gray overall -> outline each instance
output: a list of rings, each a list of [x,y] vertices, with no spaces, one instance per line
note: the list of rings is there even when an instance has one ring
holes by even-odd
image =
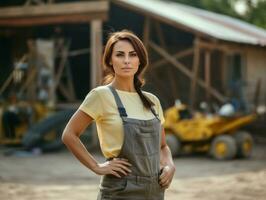
[[[133,171],[128,175],[118,178],[112,175],[104,175],[101,180],[100,189],[98,196],[98,200],[115,200],[119,199],[134,200],[164,200],[164,191],[159,184],[160,161],[161,125],[160,120],[153,109],[150,110],[155,116],[155,118],[148,120],[141,120],[129,118],[128,119],[126,111],[115,89],[111,87],[109,87],[114,96],[123,124],[124,134],[124,142],[118,158],[126,158],[132,165],[130,169]]]

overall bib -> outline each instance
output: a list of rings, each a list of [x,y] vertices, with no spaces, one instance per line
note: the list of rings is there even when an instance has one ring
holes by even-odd
[[[159,184],[160,162],[161,129],[161,123],[153,108],[151,111],[155,116],[155,118],[148,120],[140,120],[127,117],[126,111],[115,89],[110,86],[109,87],[115,99],[121,119],[122,118],[124,134],[124,140],[121,151],[118,157],[127,159],[132,165],[130,169],[132,171],[129,175],[119,178],[112,175],[105,175],[101,177],[100,190],[98,196],[98,200],[120,200],[124,199],[129,200],[164,200],[164,191]]]

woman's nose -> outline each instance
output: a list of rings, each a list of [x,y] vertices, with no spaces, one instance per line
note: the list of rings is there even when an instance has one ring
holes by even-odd
[[[130,60],[129,56],[125,56],[124,62],[126,63],[126,64],[130,62]]]

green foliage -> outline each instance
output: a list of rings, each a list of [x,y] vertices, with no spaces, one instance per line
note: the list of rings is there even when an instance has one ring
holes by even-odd
[[[202,4],[204,9],[227,15],[234,17],[240,18],[238,17],[240,17],[237,13],[234,8],[234,0],[201,0]]]
[[[215,12],[232,16],[239,17],[235,10],[234,9],[234,4],[235,0],[172,0],[179,3],[186,4],[191,6],[208,10]]]
[[[249,8],[247,14],[246,12],[245,20],[256,25],[261,27],[265,29],[266,29],[266,0],[262,0],[261,2],[260,0],[256,6],[249,5]]]
[[[227,15],[236,18],[238,18],[261,27],[266,29],[266,0],[257,0],[255,4],[254,2],[256,1],[248,0],[171,0],[173,1],[184,4],[203,9],[218,13]],[[241,1],[245,3],[247,7],[247,12],[243,15],[241,15],[235,11],[235,3],[239,1]]]

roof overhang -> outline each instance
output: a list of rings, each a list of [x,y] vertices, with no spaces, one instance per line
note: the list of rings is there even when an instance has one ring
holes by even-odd
[[[47,25],[54,24],[77,23],[88,23],[93,20],[98,19],[104,21],[108,19],[109,4],[107,0],[105,1],[95,1],[85,2],[65,3],[61,3],[38,5],[20,6],[16,6],[4,8],[0,8],[0,26],[9,27],[21,27],[26,26]]]
[[[150,17],[179,29],[189,32],[202,37],[209,38],[213,40],[218,40],[237,43],[244,44],[252,45],[256,45],[264,47],[266,46],[266,31],[256,26],[234,18],[204,10],[169,1],[149,0],[142,1],[136,0],[112,0],[113,3],[120,6],[134,11],[146,16]]]

